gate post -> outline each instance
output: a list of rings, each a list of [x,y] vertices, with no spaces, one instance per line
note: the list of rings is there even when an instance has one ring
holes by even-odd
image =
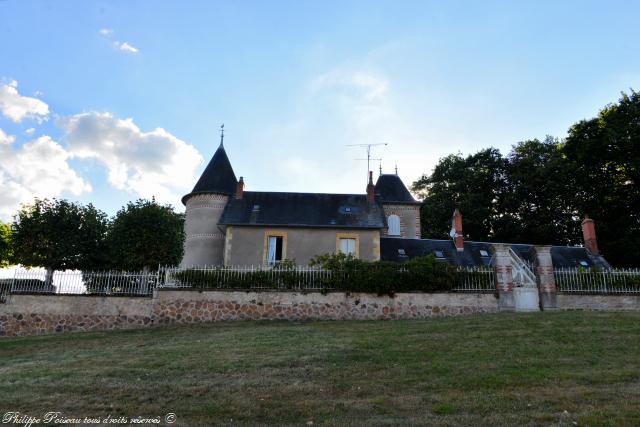
[[[511,257],[509,251],[509,245],[503,244],[493,244],[493,252],[492,263],[495,269],[496,287],[499,297],[499,301],[498,306],[500,310],[506,310],[508,311],[515,310],[515,302],[513,288],[513,281]]]
[[[551,254],[551,246],[544,245],[546,246],[534,246],[535,258],[535,271],[537,278],[541,309],[545,310],[552,309],[557,309],[557,292],[555,280],[554,271]]]

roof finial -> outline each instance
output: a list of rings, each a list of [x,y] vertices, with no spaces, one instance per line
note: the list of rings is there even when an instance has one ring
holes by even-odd
[[[398,169],[397,164],[396,162],[395,169],[395,174],[398,175]]]
[[[224,124],[221,124],[220,129],[221,138],[220,141],[220,148],[223,148],[224,130]]]
[[[382,169],[381,160],[379,163],[379,175],[382,175]]]

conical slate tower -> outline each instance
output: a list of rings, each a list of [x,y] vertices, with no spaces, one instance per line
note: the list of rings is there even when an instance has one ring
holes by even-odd
[[[222,143],[221,143],[191,192],[183,197],[183,203],[186,204],[187,199],[196,194],[211,193],[231,195],[235,192],[237,184],[237,180],[229,159]]]
[[[219,220],[229,199],[235,192],[238,182],[226,152],[221,138],[220,145],[191,192],[183,197],[182,201],[186,208],[184,254],[181,266],[185,267],[209,265],[222,265],[224,261],[224,255],[225,235],[218,225]]]

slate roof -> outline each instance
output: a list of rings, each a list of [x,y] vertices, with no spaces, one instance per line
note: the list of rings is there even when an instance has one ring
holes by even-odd
[[[312,227],[349,228],[383,228],[385,224],[384,212],[378,203],[369,204],[366,195],[341,194],[303,193],[273,192],[256,192],[244,191],[242,199],[232,198],[228,203],[218,223],[225,225],[244,225]]]
[[[394,174],[380,174],[376,183],[374,192],[382,202],[413,203],[419,204],[410,193],[400,178]]]
[[[199,193],[210,193],[233,194],[236,192],[237,180],[229,159],[222,144],[220,145],[194,187],[191,193],[185,195],[182,199],[183,205],[189,196]]]
[[[490,265],[491,261],[491,251],[492,243],[468,241],[464,242],[464,251],[458,253],[452,240],[422,239],[415,239],[382,237],[381,242],[381,259],[385,260],[402,262],[414,257],[433,254],[437,251],[441,252],[443,256],[442,260],[454,265],[467,266]],[[591,267],[596,266],[604,268],[610,267],[606,260],[601,256],[593,256],[585,247],[552,246],[551,251],[552,260],[554,267],[559,268]],[[510,244],[514,251],[523,259],[533,262],[534,258],[533,245],[523,244]],[[480,251],[485,251],[488,256],[483,256]],[[403,256],[399,250],[405,251]],[[583,266],[580,262],[588,264]]]

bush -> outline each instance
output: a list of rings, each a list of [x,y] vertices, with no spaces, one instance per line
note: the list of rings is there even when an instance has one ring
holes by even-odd
[[[396,293],[417,291],[422,292],[450,291],[460,279],[454,267],[445,263],[437,262],[433,256],[418,257],[402,264],[386,261],[366,262],[341,253],[335,255],[331,254],[318,256],[312,260],[311,266],[320,268],[329,274],[318,273],[314,274],[296,269],[295,264],[291,262],[284,262],[266,270],[251,271],[231,270],[222,267],[211,269],[188,269],[174,273],[173,277],[179,286],[201,289],[231,289],[318,290],[323,291],[334,290],[339,291],[373,293],[392,296]]]

